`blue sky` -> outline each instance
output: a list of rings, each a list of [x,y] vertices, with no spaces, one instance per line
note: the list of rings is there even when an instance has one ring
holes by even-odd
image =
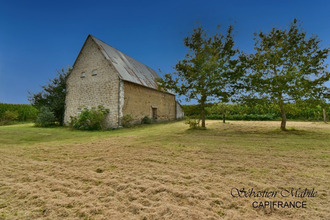
[[[309,33],[318,35],[322,42],[323,47],[330,47],[330,1],[324,0],[315,1],[297,0],[213,0],[195,1],[191,0],[161,1],[109,1],[86,1],[82,0],[72,1],[68,0],[64,1],[0,0],[0,102],[11,103],[27,103],[28,91],[37,92],[41,90],[41,86],[46,84],[48,80],[56,76],[56,70],[73,64],[88,34],[91,34],[96,37],[156,70],[160,69],[165,73],[173,71],[172,67],[185,55],[186,49],[183,45],[183,38],[189,34],[195,26],[197,22],[204,27],[211,33],[216,30],[218,24],[225,30],[228,25],[234,24],[236,45],[245,52],[253,52],[253,33],[260,30],[267,31],[273,27],[286,28],[293,19],[297,18],[303,22],[303,29]]]

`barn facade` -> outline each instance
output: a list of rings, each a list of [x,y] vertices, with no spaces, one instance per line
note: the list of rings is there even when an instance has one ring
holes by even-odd
[[[66,105],[64,122],[68,124],[71,120],[70,116],[77,116],[82,109],[95,107],[102,105],[110,111],[106,119],[106,123],[107,127],[116,128],[121,126],[121,118],[126,115],[131,115],[135,123],[139,123],[143,117],[147,116],[157,121],[173,120],[183,116],[180,106],[176,101],[173,93],[158,90],[156,80],[159,76],[154,70],[114,48],[89,34],[73,66],[72,71],[67,80],[67,84]]]

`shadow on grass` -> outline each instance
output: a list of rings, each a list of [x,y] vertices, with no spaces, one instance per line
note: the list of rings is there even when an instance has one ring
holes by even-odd
[[[292,128],[288,128],[288,129],[284,131],[280,129],[276,129],[267,131],[263,131],[259,132],[261,134],[274,135],[272,134],[285,136],[291,135],[298,136],[315,135],[320,135],[324,134],[317,131],[305,130],[301,129],[297,129],[293,127]]]
[[[315,136],[328,138],[330,134],[321,132],[318,130],[310,130],[298,129],[294,127],[289,127],[286,131],[282,131],[280,128],[276,129],[263,129],[252,127],[236,127],[232,126],[226,127],[221,127],[217,126],[215,127],[209,127],[205,129],[193,129],[187,128],[183,133],[188,135],[207,136],[227,136],[225,137],[232,136],[252,136],[279,137],[297,136],[306,137],[315,137]]]

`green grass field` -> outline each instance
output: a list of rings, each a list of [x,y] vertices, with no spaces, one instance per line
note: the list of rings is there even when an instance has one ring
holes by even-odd
[[[0,127],[0,219],[165,219],[330,219],[330,168],[330,125],[316,122],[288,122],[289,132],[279,131],[279,122],[250,122],[233,121],[223,124],[218,121],[207,121],[208,130],[191,130],[182,122],[176,122],[139,126],[135,128],[98,132],[75,131],[65,128],[37,128],[30,124],[25,124]],[[231,194],[232,188],[280,191],[284,189],[314,188],[317,193],[315,197],[305,198],[234,198]],[[306,201],[307,208],[253,208],[252,201]]]

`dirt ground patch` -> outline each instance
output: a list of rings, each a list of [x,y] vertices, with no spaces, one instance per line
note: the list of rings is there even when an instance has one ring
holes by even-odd
[[[0,145],[0,219],[157,219],[330,219],[329,197],[330,181],[330,128],[328,124],[305,122],[288,122],[289,132],[279,132],[279,122],[244,122],[232,121],[225,125],[217,121],[207,121],[208,130],[187,130],[187,126],[182,122],[145,126],[102,134],[100,137],[80,140],[78,136],[76,141],[56,140],[48,142],[38,141],[28,144],[10,142]],[[251,204],[255,201],[270,201],[274,200],[293,201],[301,201],[301,198],[272,199],[256,198],[235,198],[230,194],[233,188],[243,189],[274,190],[314,188],[317,192],[316,198],[303,198],[307,203],[307,209],[283,208],[253,208]],[[0,137],[6,132],[3,128],[0,132]],[[89,136],[86,131],[83,136]]]

